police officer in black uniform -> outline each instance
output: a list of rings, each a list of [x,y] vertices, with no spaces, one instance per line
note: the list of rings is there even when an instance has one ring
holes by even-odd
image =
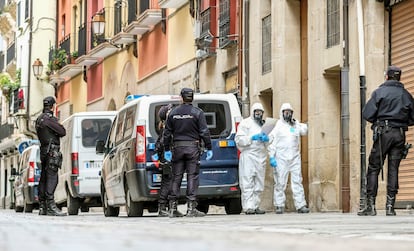
[[[155,161],[159,161],[160,167],[162,170],[162,178],[160,188],[158,204],[159,212],[158,216],[163,217],[169,217],[168,202],[168,197],[171,192],[172,174],[171,166],[171,162],[166,161],[164,157],[163,133],[165,125],[166,119],[173,106],[170,104],[161,107],[158,113],[160,120],[158,127],[159,131],[159,136],[155,144],[155,154],[151,157]]]
[[[43,99],[43,113],[36,119],[36,127],[37,135],[41,144],[40,149],[41,167],[41,175],[39,183],[39,215],[63,216],[67,214],[62,212],[57,207],[54,200],[54,194],[58,181],[58,170],[61,166],[62,160],[62,155],[60,152],[60,138],[66,135],[66,129],[59,123],[57,118],[53,116],[53,110],[56,102],[54,98],[50,96]]]
[[[177,200],[180,195],[180,188],[184,172],[187,172],[187,191],[186,195],[188,206],[186,217],[198,217],[206,215],[197,210],[197,195],[199,183],[199,176],[200,144],[202,139],[207,150],[207,160],[211,159],[213,155],[210,134],[208,129],[204,112],[200,109],[192,105],[194,94],[193,90],[189,88],[183,88],[181,91],[182,102],[184,102],[169,113],[163,135],[165,151],[164,156],[167,161],[172,161],[172,170],[173,174],[172,187],[172,193],[169,197],[170,205],[170,217],[179,217],[183,216],[177,209]]]
[[[368,215],[372,216],[376,215],[375,201],[378,188],[378,176],[383,166],[386,156],[388,156],[387,198],[386,201],[386,216],[392,216],[396,215],[394,205],[399,186],[398,181],[398,171],[401,160],[404,156],[405,142],[406,138],[405,133],[408,129],[408,126],[414,125],[414,100],[412,96],[404,87],[400,81],[401,73],[401,69],[395,66],[389,66],[386,73],[386,81],[375,90],[363,109],[362,114],[364,119],[372,123],[372,128],[374,132],[374,139],[373,146],[370,153],[367,174],[367,206],[359,211],[357,215]]]

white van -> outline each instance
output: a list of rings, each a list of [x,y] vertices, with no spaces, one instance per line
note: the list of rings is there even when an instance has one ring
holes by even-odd
[[[89,211],[89,207],[97,206],[101,206],[100,195],[100,174],[103,156],[95,154],[95,145],[98,140],[106,140],[107,136],[116,113],[115,111],[103,111],[99,112],[84,112],[76,113],[65,119],[62,123],[66,130],[66,136],[61,139],[61,150],[63,157],[62,167],[59,171],[59,180],[57,188],[55,192],[55,201],[59,207],[67,206],[68,215],[78,215],[79,207],[83,213]]]
[[[161,173],[156,162],[152,161],[150,156],[154,154],[155,142],[159,136],[158,125],[159,121],[158,112],[161,107],[168,104],[178,105],[181,101],[180,97],[176,95],[145,95],[141,96],[131,96],[131,100],[119,110],[112,126],[106,142],[97,142],[97,152],[105,155],[102,168],[101,189],[104,216],[118,216],[120,206],[125,206],[128,216],[142,216],[144,208],[153,213],[158,210],[158,200],[161,181]],[[239,214],[241,210],[240,191],[238,179],[238,152],[234,140],[237,124],[241,119],[240,107],[234,94],[195,94],[193,105],[203,110],[205,114],[212,141],[213,159],[206,161],[206,153],[202,154],[200,161],[200,177],[198,193],[198,210],[207,213],[210,205],[224,206],[227,214]],[[180,203],[185,203],[186,181],[182,182]]]

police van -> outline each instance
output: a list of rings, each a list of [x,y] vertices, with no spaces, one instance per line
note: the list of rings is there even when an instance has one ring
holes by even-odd
[[[67,206],[68,215],[78,215],[79,209],[83,212],[89,211],[89,207],[101,206],[100,193],[100,176],[99,174],[101,169],[103,156],[96,154],[95,150],[97,141],[106,139],[113,120],[117,111],[100,111],[98,112],[84,112],[76,113],[65,119],[62,123],[66,130],[66,136],[61,138],[61,150],[63,157],[62,167],[58,170],[59,180],[55,193],[55,201],[59,207]]]
[[[119,110],[111,128],[107,141],[97,143],[97,152],[104,154],[101,178],[101,193],[103,205],[104,216],[118,216],[120,206],[125,206],[127,216],[142,216],[144,208],[151,212],[157,212],[159,192],[161,181],[161,172],[158,167],[158,163],[151,160],[155,147],[155,143],[159,135],[158,127],[159,119],[157,115],[160,108],[165,105],[170,104],[177,105],[181,103],[181,97],[176,95],[147,95],[139,96],[127,96],[128,103]],[[210,205],[224,206],[227,214],[237,214],[241,213],[240,191],[238,179],[238,152],[234,140],[237,125],[241,120],[241,113],[236,97],[232,94],[194,94],[193,106],[199,107],[204,111],[211,136],[213,149],[213,158],[207,162],[205,152],[201,155],[200,164],[200,175],[198,195],[198,210],[207,213]],[[181,194],[180,203],[185,203],[186,185],[185,176],[181,188]]]

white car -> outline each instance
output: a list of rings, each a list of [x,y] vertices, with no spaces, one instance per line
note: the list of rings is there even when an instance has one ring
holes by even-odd
[[[41,170],[40,153],[40,149],[38,143],[33,145],[29,146],[22,152],[19,164],[15,172],[15,178],[13,187],[14,189],[15,211],[18,212],[32,212],[34,208],[38,208],[38,186],[40,178]]]

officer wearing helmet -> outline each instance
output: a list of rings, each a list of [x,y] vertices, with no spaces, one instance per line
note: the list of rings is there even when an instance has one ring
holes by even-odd
[[[251,108],[251,115],[240,122],[235,138],[236,146],[240,152],[239,169],[239,178],[241,193],[241,199],[243,211],[248,215],[257,214],[263,214],[266,212],[259,208],[262,193],[264,189],[265,171],[266,167],[267,153],[266,149],[269,141],[268,135],[261,130],[265,120],[263,119],[264,109],[261,103],[254,103]]]
[[[173,107],[172,103],[168,105],[162,106],[159,110],[158,115],[160,119],[158,127],[159,131],[159,136],[155,144],[155,153],[152,157],[152,160],[157,161],[159,160],[160,167],[162,170],[162,176],[159,195],[159,199],[158,204],[159,212],[158,216],[163,217],[169,217],[168,204],[168,197],[171,193],[171,185],[172,177],[171,162],[166,161],[164,157],[163,133],[167,117],[170,111],[171,111]]]
[[[164,157],[168,161],[172,161],[172,170],[173,174],[172,187],[172,193],[169,197],[170,206],[169,217],[180,217],[184,215],[177,210],[177,200],[180,195],[180,188],[184,172],[187,172],[187,191],[186,195],[187,201],[187,217],[198,217],[206,215],[197,210],[197,195],[199,183],[199,177],[200,145],[202,140],[207,151],[207,160],[210,160],[213,156],[211,140],[204,113],[201,109],[192,105],[194,95],[194,91],[189,88],[183,88],[180,94],[183,102],[169,113],[163,135],[163,141],[165,149]]]
[[[54,200],[54,194],[58,181],[58,170],[61,166],[62,162],[62,155],[60,151],[60,138],[66,135],[66,129],[59,123],[57,118],[53,114],[53,112],[56,102],[54,97],[49,96],[43,99],[43,113],[36,119],[36,127],[37,135],[40,141],[41,175],[39,183],[39,215],[62,216],[67,215],[58,209]]]
[[[383,167],[384,161],[387,157],[388,162],[387,183],[387,194],[385,207],[387,216],[392,216],[396,215],[394,205],[399,186],[398,181],[398,175],[400,162],[404,157],[406,134],[408,127],[414,125],[414,100],[412,96],[404,87],[403,83],[400,82],[401,73],[401,69],[392,65],[388,67],[385,78],[387,79],[372,93],[371,97],[365,105],[362,112],[363,118],[372,123],[372,127],[374,134],[374,142],[369,157],[369,163],[366,176],[367,204],[357,214],[361,216],[374,216],[377,214],[375,206],[375,202],[378,188],[378,176]]]

